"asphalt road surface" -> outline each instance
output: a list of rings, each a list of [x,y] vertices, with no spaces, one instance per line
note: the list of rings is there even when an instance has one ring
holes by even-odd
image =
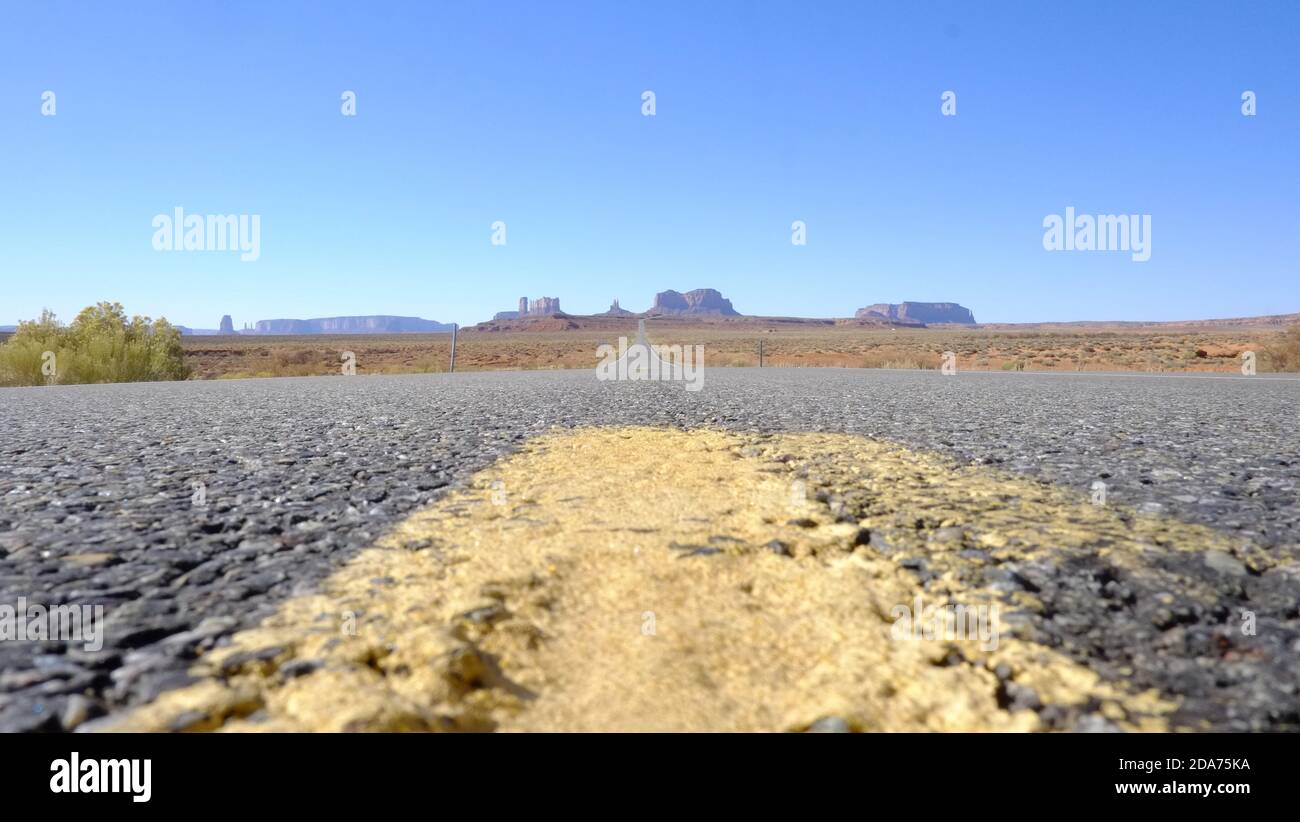
[[[395,525],[533,438],[556,429],[644,425],[743,432],[840,432],[874,437],[1071,490],[1085,500],[1102,480],[1110,507],[1212,528],[1245,547],[1240,555],[1191,551],[1161,560],[1162,587],[1148,588],[1100,566],[1019,567],[1006,570],[1006,585],[1033,592],[1048,606],[1031,616],[1036,641],[1086,663],[1100,675],[1180,702],[1171,726],[1193,729],[1300,729],[1300,564],[1300,381],[1292,379],[1079,374],[1000,374],[821,369],[709,369],[702,390],[688,393],[680,383],[599,383],[591,371],[346,377],[0,389],[0,604],[103,605],[107,620],[100,650],[69,640],[0,640],[0,731],[86,728],[185,684],[195,657],[272,614],[285,599],[313,592],[321,581]],[[1107,718],[1083,709],[1043,719],[1048,728],[1109,730]],[[1034,696],[1011,687],[1001,696],[1007,708],[1049,711]],[[1252,634],[1227,637],[1242,609],[1252,613]],[[924,569],[905,565],[925,582]]]

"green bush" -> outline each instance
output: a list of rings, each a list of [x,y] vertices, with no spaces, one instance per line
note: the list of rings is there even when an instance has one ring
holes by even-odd
[[[185,379],[189,376],[178,330],[163,319],[153,321],[147,317],[136,316],[128,320],[121,304],[103,302],[83,310],[69,326],[62,326],[49,311],[44,311],[39,319],[21,323],[16,333],[0,347],[0,385],[30,385],[123,382]]]

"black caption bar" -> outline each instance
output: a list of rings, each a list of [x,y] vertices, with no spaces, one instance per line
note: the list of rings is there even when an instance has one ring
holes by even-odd
[[[40,808],[137,813],[225,808],[227,812],[318,809],[333,811],[354,804],[397,814],[401,805],[477,795],[498,802],[592,802],[604,790],[626,791],[634,806],[696,794],[690,803],[744,804],[777,794],[815,796],[837,785],[865,802],[917,803],[917,811],[1041,800],[1043,809],[1198,803],[1219,810],[1289,796],[1287,737],[1256,735],[948,735],[884,734],[829,740],[722,735],[691,739],[670,735],[453,736],[449,735],[68,735],[0,736],[6,801],[25,800]]]

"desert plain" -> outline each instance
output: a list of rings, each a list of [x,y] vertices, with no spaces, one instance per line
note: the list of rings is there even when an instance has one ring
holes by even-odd
[[[1049,371],[1241,373],[1244,352],[1256,352],[1259,371],[1294,370],[1279,353],[1286,348],[1285,330],[1300,322],[1300,314],[1271,317],[1179,323],[1083,323],[958,326],[954,325],[908,328],[862,324],[851,321],[768,318],[647,318],[646,333],[652,344],[703,345],[705,367],[747,367],[760,365],[773,367],[810,367],[938,369],[946,351],[954,352],[958,369],[977,371]],[[246,378],[340,374],[350,351],[358,374],[436,373],[450,368],[450,333],[282,336],[186,336],[184,342],[187,361],[196,379]],[[619,336],[635,339],[638,319],[558,316],[481,324],[461,329],[457,338],[456,371],[567,369],[594,367],[599,344],[617,345]]]

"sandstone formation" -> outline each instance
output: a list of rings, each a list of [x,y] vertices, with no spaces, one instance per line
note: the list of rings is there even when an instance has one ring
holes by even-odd
[[[685,294],[670,290],[656,294],[654,304],[648,313],[666,315],[705,315],[740,316],[729,300],[725,298],[715,289],[704,288],[690,291]]]
[[[513,320],[527,317],[532,318],[552,316],[562,314],[559,298],[545,297],[530,300],[526,297],[520,297],[518,303],[518,310],[496,312],[493,317],[494,322]]]
[[[856,319],[882,319],[894,322],[916,322],[930,324],[948,323],[967,324],[975,324],[975,318],[970,310],[956,303],[905,302],[900,304],[874,304],[858,310],[855,314]]]
[[[516,317],[533,317],[548,316],[561,313],[560,302],[559,298],[547,297],[541,297],[531,301],[522,296],[519,301],[519,309]]]
[[[230,315],[223,315],[219,325],[218,334],[223,335],[231,335],[235,334],[232,318]]]
[[[621,308],[617,299],[614,299],[609,309],[601,314],[595,315],[596,316],[634,316],[634,312]]]
[[[414,317],[403,317],[384,315],[372,315],[308,319],[304,320],[290,319],[259,320],[253,333],[264,335],[344,334],[395,333],[417,333],[446,332],[451,330],[451,325]]]

